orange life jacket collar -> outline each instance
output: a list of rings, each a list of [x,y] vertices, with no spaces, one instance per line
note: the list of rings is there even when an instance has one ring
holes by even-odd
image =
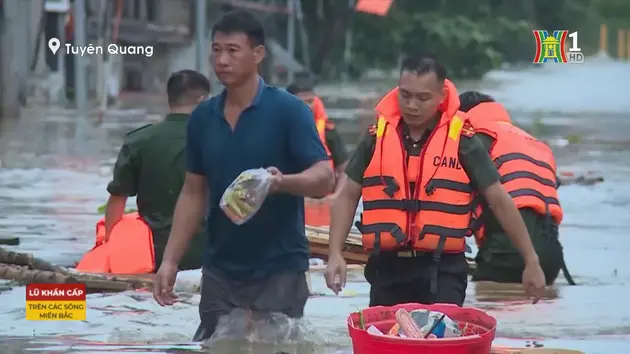
[[[512,121],[507,110],[506,110],[504,106],[499,103],[495,102],[482,102],[468,111],[468,117],[470,121],[473,126],[477,123],[482,123],[478,120],[497,122],[501,122],[512,123]]]
[[[375,109],[377,113],[377,115],[382,116],[389,120],[392,119],[391,123],[396,126],[402,115],[400,110],[399,99],[399,87],[397,86],[391,90],[380,100]],[[438,111],[443,112],[442,117],[453,117],[459,109],[460,103],[459,97],[456,89],[453,83],[446,78],[444,82],[444,87],[446,90],[446,94],[444,100],[440,105]]]

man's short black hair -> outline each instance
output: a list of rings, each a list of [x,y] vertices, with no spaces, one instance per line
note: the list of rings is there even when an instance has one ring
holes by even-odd
[[[246,35],[253,46],[265,45],[265,36],[263,27],[260,21],[254,17],[251,13],[240,10],[235,10],[227,13],[219,19],[219,21],[212,27],[212,37],[214,38],[216,32],[220,32],[228,34],[242,33]]]
[[[297,79],[288,86],[286,90],[290,93],[294,95],[301,93],[314,91],[315,84],[314,80],[309,77],[303,77]]]
[[[446,77],[446,71],[443,65],[438,62],[434,57],[420,54],[410,55],[404,58],[401,65],[401,73],[404,71],[410,72],[418,75],[422,75],[433,72],[437,75],[438,80],[443,81]]]
[[[182,70],[171,74],[167,82],[167,93],[169,106],[185,105],[194,104],[196,103],[199,96],[210,94],[210,81],[202,73],[192,70]]]
[[[491,96],[475,91],[469,91],[463,93],[459,95],[460,103],[460,111],[467,112],[481,103],[488,102],[496,102]]]

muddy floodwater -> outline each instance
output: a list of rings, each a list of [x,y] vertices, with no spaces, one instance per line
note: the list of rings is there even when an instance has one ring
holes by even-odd
[[[499,320],[496,344],[520,346],[530,345],[581,350],[590,354],[630,353],[630,268],[627,263],[630,252],[630,109],[629,89],[630,65],[603,58],[592,58],[582,65],[548,65],[537,70],[492,72],[480,83],[461,83],[461,87],[480,88],[505,103],[518,123],[532,127],[555,148],[560,169],[576,172],[596,171],[605,177],[605,182],[591,186],[570,185],[559,188],[565,215],[561,230],[567,265],[578,285],[570,287],[561,275],[545,301],[533,306],[517,291],[501,291],[469,283],[466,305],[483,308]],[[109,113],[103,125],[85,124],[81,138],[75,139],[75,118],[71,112],[49,108],[29,108],[19,121],[6,120],[0,129],[0,237],[20,237],[21,244],[10,249],[30,253],[53,263],[72,266],[92,245],[98,206],[108,198],[105,188],[124,133],[146,122],[141,110],[128,113]],[[4,353],[36,352],[51,353],[76,352],[155,352],[170,353],[201,350],[190,341],[198,323],[198,295],[183,295],[183,301],[171,308],[160,308],[146,291],[105,295],[97,294],[88,296],[87,321],[54,321],[30,322],[25,320],[25,288],[0,285],[0,336]],[[327,352],[351,352],[345,321],[347,314],[367,305],[369,289],[361,273],[353,273],[347,289],[339,297],[326,290],[321,274],[315,273],[311,277],[316,295],[307,303],[306,318],[317,328]],[[358,97],[366,94],[358,87],[342,89],[345,95],[354,89]],[[331,107],[338,118],[343,119],[345,107]],[[386,84],[369,88],[383,94]],[[321,91],[334,92],[335,86],[325,86]]]

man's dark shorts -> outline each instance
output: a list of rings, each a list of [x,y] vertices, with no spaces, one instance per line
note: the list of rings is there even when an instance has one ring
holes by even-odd
[[[253,281],[234,281],[217,269],[208,269],[204,268],[202,282],[201,297],[199,308],[201,323],[193,340],[202,341],[211,337],[215,330],[220,316],[230,313],[233,309],[238,308],[260,312],[280,312],[292,318],[299,318],[303,316],[305,304],[310,295],[305,272],[288,272],[275,274],[265,279]]]
[[[371,256],[365,268],[365,276],[371,286],[370,295],[370,306],[391,306],[403,303],[420,303],[424,304],[443,303],[448,303],[462,306],[465,300],[468,277],[468,266],[464,254],[443,254],[441,260],[437,265],[438,269],[437,276],[437,285],[435,293],[431,293],[431,268],[436,266],[431,254],[425,254],[416,257],[404,258],[398,257],[392,252],[384,252],[376,256]]]

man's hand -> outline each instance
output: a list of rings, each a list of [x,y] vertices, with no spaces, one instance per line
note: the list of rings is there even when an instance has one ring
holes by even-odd
[[[153,287],[153,295],[156,301],[162,306],[168,306],[173,305],[176,301],[177,297],[173,290],[175,283],[178,269],[176,265],[169,262],[163,262],[155,276]]]
[[[324,275],[326,281],[327,287],[331,289],[335,294],[339,294],[346,285],[347,267],[346,262],[341,254],[337,254],[329,257],[325,271]]]
[[[269,167],[266,169],[272,176],[270,182],[269,193],[276,193],[280,191],[283,183],[284,177],[281,171],[275,167]]]
[[[533,304],[537,303],[544,295],[545,291],[545,282],[546,282],[544,273],[540,266],[540,265],[537,259],[533,261],[528,261],[525,266],[522,276],[522,285],[528,296],[531,296]]]

